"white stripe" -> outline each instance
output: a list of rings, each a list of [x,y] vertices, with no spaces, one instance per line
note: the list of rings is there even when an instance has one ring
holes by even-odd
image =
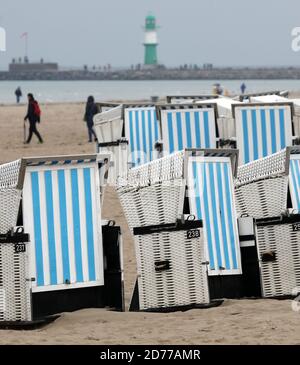
[[[71,175],[71,170],[66,168],[65,173],[66,200],[67,220],[68,243],[69,260],[70,276],[70,282],[75,284],[76,280],[76,275],[75,254],[74,236],[73,221],[73,216],[72,211],[73,213],[72,198]]]
[[[43,268],[44,280],[44,285],[46,286],[51,284],[50,275],[49,255],[48,236],[47,222],[46,201],[45,180],[44,176],[44,172],[39,171],[38,174],[39,186],[39,190],[40,210],[41,231],[42,245]]]
[[[78,169],[78,180],[79,200],[80,214],[80,218],[81,226],[80,224],[81,234],[81,246],[82,260],[83,278],[84,282],[89,281],[88,260],[87,240],[86,231],[86,220],[85,205],[85,201],[84,184],[83,169],[81,168],[82,169]]]
[[[58,285],[64,283],[63,271],[62,254],[61,236],[60,234],[61,230],[60,225],[60,206],[59,202],[58,181],[58,175],[57,170],[53,170],[52,173],[53,200],[54,218],[54,233],[55,237],[56,255],[57,278]]]

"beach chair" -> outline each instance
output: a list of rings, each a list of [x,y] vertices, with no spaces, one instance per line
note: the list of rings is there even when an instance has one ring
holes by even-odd
[[[0,221],[0,328],[10,327],[18,324],[24,326],[32,321],[31,289],[29,278],[28,246],[29,236],[25,234],[22,227],[16,227],[18,219],[25,171],[25,165],[21,159],[14,162],[6,164],[0,166],[0,208],[1,212]]]
[[[187,148],[217,148],[218,138],[219,136],[217,124],[217,111],[216,104],[212,104],[207,104],[196,105],[188,104],[170,104],[157,106],[157,112],[161,127],[163,147],[163,151],[165,155]]]
[[[171,95],[166,97],[167,104],[175,104],[188,103],[192,103],[196,101],[202,100],[206,100],[215,99],[219,97],[216,95],[202,94],[200,95]]]
[[[22,159],[19,166],[23,166],[22,174],[24,183],[21,190],[22,198],[20,211],[18,206],[19,216],[14,215],[10,223],[12,227],[21,224],[30,236],[30,243],[27,253],[29,261],[29,273],[25,280],[30,281],[30,287],[32,294],[32,318],[39,318],[52,314],[84,308],[111,306],[121,310],[123,305],[122,281],[121,244],[120,236],[113,232],[119,229],[110,224],[106,227],[101,226],[101,193],[103,193],[103,169],[106,173],[109,162],[109,155],[94,155],[64,156]],[[106,259],[114,250],[115,261]],[[116,299],[114,303],[108,298],[112,296]],[[107,233],[104,238],[102,231]]]
[[[173,301],[173,307],[195,304],[208,303],[208,297],[205,291],[203,272],[200,268],[204,263],[209,276],[210,298],[239,297],[240,293],[240,282],[242,274],[240,260],[239,243],[233,191],[233,174],[235,174],[237,161],[237,151],[231,150],[211,150],[189,149],[180,152],[174,153],[129,171],[127,178],[119,180],[118,193],[130,228],[135,238],[135,243],[138,271],[139,302],[141,308],[149,308],[147,301],[155,297],[157,307],[172,308],[168,296],[167,287],[172,285],[176,273],[178,283],[176,287],[177,299]],[[153,257],[159,257],[159,261],[169,260],[162,252],[168,252],[170,243],[173,242],[171,263],[174,259],[174,272],[165,272],[158,274],[153,269]],[[189,286],[200,291],[197,295],[202,295],[202,302],[181,300],[180,291],[187,291]],[[192,238],[196,238],[193,256],[183,255],[184,245],[190,245]],[[194,269],[198,271],[200,287],[188,282],[189,275],[195,280],[195,273]],[[176,232],[176,226],[181,233],[177,238],[171,236],[169,232]],[[201,245],[204,246],[204,257],[201,249]],[[168,285],[168,273],[171,279]],[[202,257],[201,264],[198,257]],[[158,285],[161,280],[163,286]],[[190,264],[186,261],[189,257]]]
[[[237,148],[240,152],[240,157],[239,164],[242,165],[247,163],[275,153],[289,146],[293,146],[294,135],[292,123],[292,103],[249,103],[242,105],[232,105],[236,128],[236,140]]]
[[[276,90],[275,91],[271,91],[259,92],[255,93],[243,94],[239,96],[239,100],[242,102],[251,100],[251,98],[254,98],[264,96],[271,96],[271,95],[275,96],[279,96],[288,97],[288,91],[284,91]]]
[[[94,119],[96,132],[98,140],[98,150],[101,152],[109,152],[112,154],[111,159],[111,170],[109,182],[114,184],[118,176],[125,175],[129,167],[137,166],[150,161],[156,158],[156,152],[155,147],[156,143],[160,141],[161,135],[159,124],[156,117],[155,106],[152,104],[136,104],[124,104],[105,111],[96,115]]]
[[[129,143],[129,162],[133,168],[134,167],[154,160],[156,156],[155,144],[161,140],[161,136],[160,127],[157,119],[155,105],[151,104],[128,104],[123,106],[124,112],[125,136]]]
[[[94,117],[94,126],[97,137],[97,152],[102,153],[110,153],[110,161],[108,183],[114,185],[118,176],[126,173],[128,168],[128,141],[123,136],[123,109],[121,105],[116,106],[114,104],[112,108],[101,112]]]
[[[242,250],[246,259],[243,265],[244,275],[248,275],[250,283],[256,282],[258,293],[264,297],[273,297],[297,295],[295,289],[300,283],[299,267],[300,263],[300,237],[299,233],[300,221],[298,200],[300,192],[300,179],[298,182],[298,161],[300,161],[300,147],[290,147],[275,154],[240,167],[238,173],[235,185],[237,208],[240,226],[244,227],[240,231],[244,237],[240,237],[241,242],[249,243]]]
[[[232,98],[226,97],[219,97],[211,100],[208,102],[216,104],[218,113],[217,123],[218,127],[219,135],[220,139],[219,140],[219,147],[226,148],[230,148],[236,146],[233,140],[235,136],[235,123],[232,112],[232,105],[236,105],[238,102]],[[195,104],[200,104],[207,103],[203,100],[195,101]]]

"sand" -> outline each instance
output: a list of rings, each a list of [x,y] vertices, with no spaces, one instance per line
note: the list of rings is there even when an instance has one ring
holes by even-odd
[[[296,344],[300,344],[300,312],[293,312],[290,300],[279,301],[275,300],[226,300],[223,305],[217,308],[167,314],[124,313],[112,312],[102,309],[87,309],[72,313],[64,313],[58,320],[44,328],[32,331],[0,331],[0,344],[162,344]],[[30,146],[23,146],[23,120],[26,110],[26,106],[0,106],[0,162],[4,163],[22,157],[79,153],[90,153],[95,151],[95,145],[87,142],[88,138],[85,124],[82,120],[84,104],[77,103],[73,104],[56,104],[42,105],[42,122],[38,127],[45,141],[43,145],[38,144],[35,135]],[[124,243],[125,279],[125,295],[127,308],[130,299],[135,279],[136,272],[133,242],[120,205],[113,188],[109,188],[106,192],[103,210],[103,218],[114,219],[122,227]]]

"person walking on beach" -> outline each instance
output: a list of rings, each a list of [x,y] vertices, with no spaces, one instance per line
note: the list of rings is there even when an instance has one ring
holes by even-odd
[[[84,120],[87,124],[89,141],[87,142],[92,142],[92,138],[94,135],[94,139],[95,143],[97,141],[97,137],[93,127],[94,125],[93,119],[96,114],[98,114],[98,108],[96,104],[93,96],[89,96],[87,100],[85,113],[84,118]]]
[[[28,96],[28,110],[26,115],[24,119],[24,123],[28,118],[29,124],[29,134],[27,139],[26,142],[24,137],[24,142],[25,144],[29,144],[31,140],[33,134],[34,134],[38,137],[39,143],[43,143],[43,140],[41,136],[36,127],[36,123],[40,123],[40,119],[41,111],[38,103],[34,98],[33,94],[29,93]],[[25,130],[25,122],[24,124],[24,132]],[[25,138],[25,133],[24,136]]]
[[[22,96],[22,92],[20,87],[19,87],[15,90],[16,100],[17,104],[21,103],[20,102],[20,100]]]
[[[244,95],[245,93],[246,87],[245,83],[242,83],[240,87],[241,91],[241,94]]]

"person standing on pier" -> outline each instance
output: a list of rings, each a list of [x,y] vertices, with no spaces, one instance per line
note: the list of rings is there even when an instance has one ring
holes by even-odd
[[[28,96],[28,110],[26,115],[24,119],[24,122],[28,119],[29,123],[29,134],[27,139],[25,142],[25,138],[24,139],[24,144],[29,144],[31,140],[33,134],[34,134],[38,137],[39,143],[43,143],[43,140],[41,136],[36,127],[36,123],[40,123],[40,119],[41,111],[38,103],[34,98],[33,94],[29,93]],[[25,126],[25,122],[24,125],[24,131],[26,133]],[[24,136],[25,137],[25,133],[24,134]]]
[[[98,108],[96,104],[93,96],[89,96],[87,100],[85,113],[84,118],[84,120],[87,124],[89,141],[87,142],[92,142],[92,136],[94,136],[94,140],[95,142],[97,141],[97,137],[93,127],[94,125],[93,119],[96,114],[98,114]]]

